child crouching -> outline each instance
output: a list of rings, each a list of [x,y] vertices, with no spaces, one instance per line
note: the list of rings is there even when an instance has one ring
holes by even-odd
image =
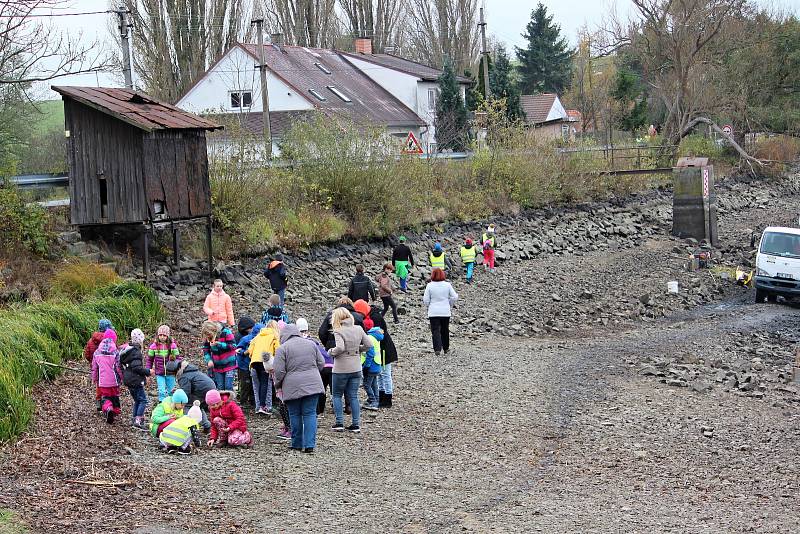
[[[200,408],[200,401],[196,400],[186,415],[174,420],[163,429],[159,437],[162,449],[169,453],[176,452],[183,455],[191,454],[192,446],[199,448],[201,445],[199,434],[200,424],[202,420],[202,412]]]
[[[252,444],[252,437],[247,428],[247,422],[241,409],[233,399],[233,392],[212,390],[206,394],[206,403],[209,407],[211,424],[210,438],[207,446],[248,446]]]

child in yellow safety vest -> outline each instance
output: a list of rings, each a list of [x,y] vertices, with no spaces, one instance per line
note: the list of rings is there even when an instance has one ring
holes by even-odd
[[[436,242],[432,250],[429,254],[429,261],[431,269],[437,268],[441,268],[443,270],[447,269],[446,255],[440,242]]]
[[[379,398],[378,378],[383,368],[383,361],[380,343],[384,337],[383,330],[378,327],[373,327],[367,333],[373,346],[365,353],[362,353],[361,358],[363,373],[363,386],[367,395],[367,402],[363,409],[371,411],[378,411],[380,396]]]
[[[200,401],[196,400],[192,408],[189,409],[187,414],[175,420],[163,429],[159,437],[162,449],[169,453],[176,452],[183,455],[190,454],[193,446],[200,447],[201,443],[199,435],[200,424],[202,421],[202,413],[200,407]]]
[[[460,255],[466,271],[466,283],[471,284],[473,276],[475,262],[478,254],[478,251],[471,238],[466,238],[465,245],[460,248]]]

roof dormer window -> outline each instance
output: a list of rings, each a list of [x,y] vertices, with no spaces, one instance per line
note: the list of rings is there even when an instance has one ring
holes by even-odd
[[[316,98],[321,101],[327,101],[327,98],[320,93],[314,89],[309,89],[309,93],[313,95]]]
[[[331,75],[332,73],[326,66],[318,62],[313,64],[317,67],[317,68],[323,72],[328,75]]]
[[[346,103],[351,103],[352,101],[350,98],[337,88],[333,86],[327,86],[327,90],[328,89],[343,101]]]

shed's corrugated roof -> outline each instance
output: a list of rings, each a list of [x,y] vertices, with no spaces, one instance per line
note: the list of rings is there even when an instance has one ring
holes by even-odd
[[[521,95],[520,99],[522,108],[525,114],[527,122],[536,124],[547,122],[547,118],[558,95],[551,93],[544,93],[535,95]]]
[[[109,88],[62,86],[52,86],[53,90],[61,94],[139,128],[147,131],[171,129],[191,129],[214,130],[223,127],[205,118],[192,114],[139,92],[124,88]]]
[[[436,82],[441,75],[442,71],[433,67],[391,54],[369,54],[341,52],[345,57],[351,57],[365,61],[391,69],[415,76],[425,81],[429,81]],[[469,78],[457,75],[457,79],[460,83],[471,84],[472,80]]]
[[[269,69],[286,83],[311,102],[317,109],[346,117],[358,124],[367,124],[394,127],[425,126],[425,122],[413,111],[381,86],[377,84],[346,60],[339,52],[334,50],[291,46],[278,47],[265,44],[265,61]],[[254,44],[242,44],[243,48],[258,62],[258,46]],[[333,86],[352,101],[347,103],[329,89]],[[321,101],[309,91],[314,90],[326,99]],[[325,68],[330,74],[319,68],[316,63]]]

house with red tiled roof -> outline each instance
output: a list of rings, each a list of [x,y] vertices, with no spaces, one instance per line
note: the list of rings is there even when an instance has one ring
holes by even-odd
[[[344,118],[357,124],[385,128],[388,134],[404,140],[410,131],[420,141],[425,151],[435,151],[434,136],[434,114],[438,88],[436,81],[442,71],[388,54],[370,54],[370,47],[358,46],[359,53],[347,53],[336,50],[269,44],[264,46],[273,147],[292,124],[316,112]],[[197,113],[212,114],[220,121],[227,117],[237,117],[244,128],[260,133],[263,124],[262,101],[258,65],[259,51],[257,45],[240,43],[231,48],[200,77],[177,102],[178,107]],[[470,80],[458,79],[465,89]]]
[[[580,112],[573,110],[567,111],[555,93],[543,93],[534,95],[521,95],[520,99],[522,108],[525,114],[525,124],[537,135],[548,138],[570,140],[577,132],[577,125],[580,125]]]

